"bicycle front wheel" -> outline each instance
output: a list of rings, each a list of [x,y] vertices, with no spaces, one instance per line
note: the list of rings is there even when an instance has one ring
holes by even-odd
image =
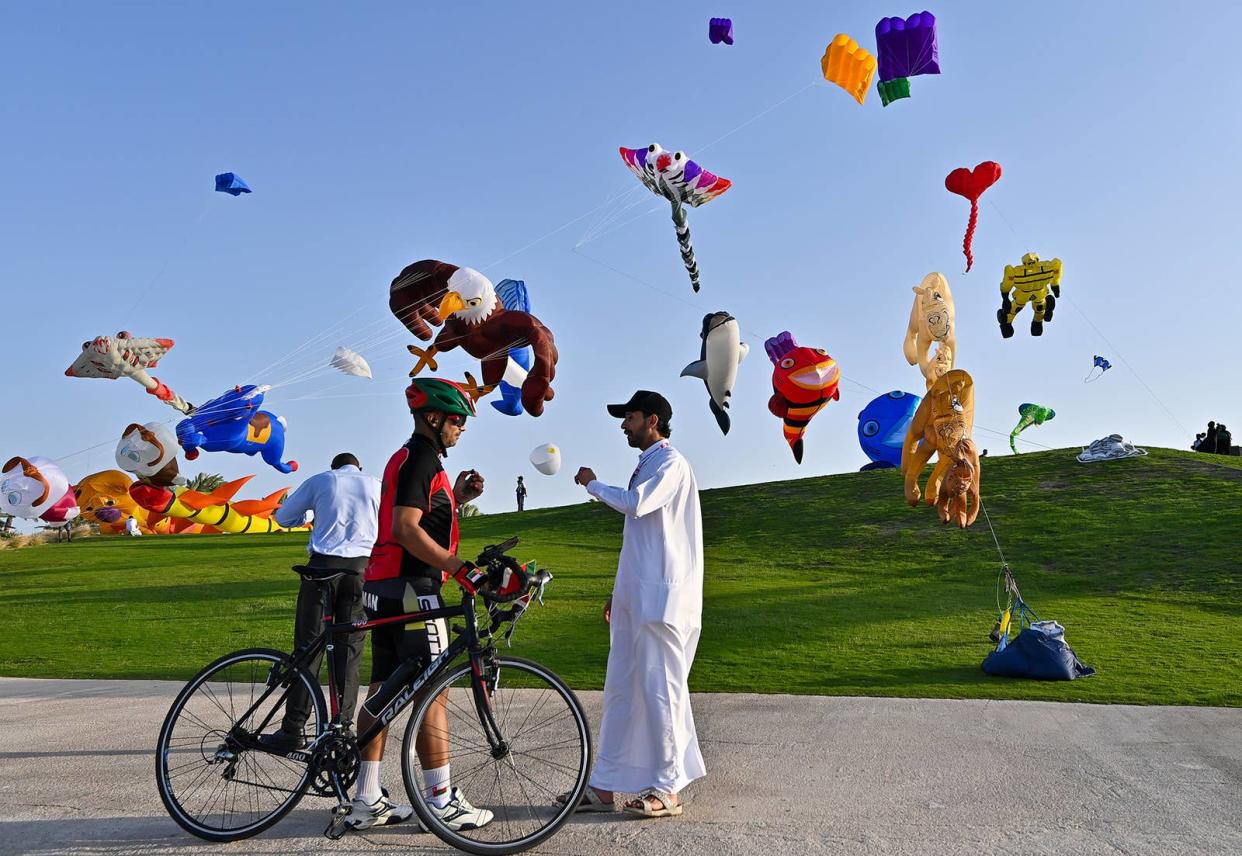
[[[156,779],[160,796],[171,817],[188,832],[209,841],[226,842],[253,836],[274,824],[297,804],[309,785],[311,770],[306,761],[258,749],[254,741],[261,733],[277,730],[281,725],[289,692],[295,686],[309,695],[311,712],[302,734],[308,744],[321,730],[326,717],[323,692],[304,670],[294,667],[287,654],[267,649],[249,649],[228,654],[209,665],[184,687],[169,710],[160,733],[156,756]]]
[[[534,662],[518,658],[496,656],[476,677],[469,662],[450,670],[426,688],[406,727],[402,757],[402,773],[408,796],[424,826],[453,847],[481,856],[521,852],[546,840],[569,818],[587,786],[591,762],[591,741],[586,716],[577,697],[556,674]],[[462,797],[480,812],[474,815],[434,809],[424,795],[424,771],[450,764],[452,797]],[[555,798],[567,794],[569,799],[562,803]]]

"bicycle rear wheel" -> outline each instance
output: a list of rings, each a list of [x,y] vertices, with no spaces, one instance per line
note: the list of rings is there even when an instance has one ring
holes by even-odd
[[[307,744],[319,734],[326,719],[325,702],[318,684],[302,669],[293,667],[290,656],[271,649],[249,649],[227,654],[209,665],[182,689],[165,718],[157,744],[156,777],[160,797],[172,818],[186,831],[209,841],[226,842],[253,836],[274,824],[297,804],[309,785],[311,770],[306,761],[275,754],[254,747],[255,737],[280,728],[289,690],[298,684],[311,698],[311,714],[302,732]],[[279,684],[275,679],[277,672],[285,677]]]
[[[534,662],[518,658],[496,656],[477,679],[469,662],[447,672],[425,690],[407,724],[402,755],[402,772],[407,793],[423,825],[453,847],[481,856],[517,853],[548,839],[570,816],[586,788],[591,764],[591,741],[586,716],[577,697],[556,674]],[[421,730],[424,740],[438,738],[447,741],[453,786],[477,808],[493,812],[493,820],[477,829],[454,829],[425,801],[423,765],[415,748]],[[555,800],[560,794],[570,794],[566,804]],[[447,721],[447,730],[436,721]],[[435,711],[442,704],[443,716]]]

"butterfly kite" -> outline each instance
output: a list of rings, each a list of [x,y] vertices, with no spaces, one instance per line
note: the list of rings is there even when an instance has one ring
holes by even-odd
[[[692,245],[684,206],[697,207],[711,201],[729,189],[732,181],[717,176],[703,169],[682,152],[665,152],[658,143],[641,149],[619,148],[620,155],[628,167],[650,191],[669,200],[672,206],[672,218],[675,226],[683,260],[695,292],[700,290],[699,272]]]

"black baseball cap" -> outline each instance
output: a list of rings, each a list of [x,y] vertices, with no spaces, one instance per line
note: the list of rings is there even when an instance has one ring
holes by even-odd
[[[635,392],[629,401],[623,404],[613,404],[607,405],[607,410],[610,415],[617,418],[623,418],[627,412],[638,411],[648,415],[655,415],[662,421],[669,421],[672,416],[672,408],[668,401],[660,394],[652,391],[640,390]]]

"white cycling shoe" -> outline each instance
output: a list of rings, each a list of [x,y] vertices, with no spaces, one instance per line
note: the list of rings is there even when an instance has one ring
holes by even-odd
[[[395,804],[390,800],[386,789],[381,789],[381,796],[375,803],[369,804],[357,799],[353,799],[351,813],[345,818],[345,825],[351,830],[363,830],[378,826],[398,824],[410,819],[414,813],[411,806]]]
[[[457,831],[478,829],[490,823],[494,817],[493,811],[472,806],[461,793],[459,788],[453,786],[449,801],[444,808],[437,808],[434,804],[428,803],[427,808],[443,822],[450,830]]]

